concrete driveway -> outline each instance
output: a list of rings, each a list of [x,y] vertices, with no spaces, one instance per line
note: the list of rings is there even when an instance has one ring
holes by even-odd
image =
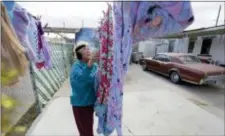
[[[149,71],[146,72],[142,70],[141,66],[133,64],[130,68],[130,70],[127,79],[129,84],[136,83],[142,83],[146,86],[150,87],[149,91],[151,90],[166,89],[170,90],[179,94],[188,100],[197,105],[203,108],[209,112],[221,118],[222,119],[224,119],[224,96],[225,88],[207,85],[200,86],[187,83],[184,82],[180,84],[175,84],[171,83],[170,79],[159,74]],[[133,90],[129,90],[132,91],[142,91],[139,89],[135,89]]]
[[[223,118],[220,114],[224,113],[221,107],[224,103],[224,98],[223,93],[219,90],[214,91],[207,87],[203,87],[202,90],[197,87],[184,84],[185,85],[175,85],[165,78],[150,72],[143,72],[138,65],[131,65],[124,88],[123,123],[123,127],[124,135],[202,135],[224,135],[224,122]],[[69,82],[67,81],[60,91],[56,94],[54,99],[50,102],[43,112],[35,121],[27,133],[27,136],[33,136],[68,135],[78,135],[71,108],[69,101]],[[194,90],[198,90],[197,94]],[[112,135],[116,135],[115,131]],[[211,96],[215,97],[212,100]]]

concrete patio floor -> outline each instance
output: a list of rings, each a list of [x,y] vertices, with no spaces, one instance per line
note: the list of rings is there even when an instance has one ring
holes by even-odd
[[[180,135],[211,135],[218,136],[224,135],[224,121],[220,118],[216,116],[187,100],[182,96],[176,93],[171,90],[165,89],[152,89],[149,91],[150,87],[137,84],[127,84],[124,88],[123,121],[123,135]],[[69,102],[69,92],[70,88],[67,80],[64,85],[51,101],[46,107],[42,113],[34,122],[31,127],[28,131],[26,136],[49,136],[58,135],[56,136],[68,135],[72,136],[79,135],[72,115],[72,111],[71,106]],[[97,118],[95,118],[95,131],[97,126]],[[140,91],[126,91],[136,89],[142,90]],[[116,135],[115,131],[112,135]]]

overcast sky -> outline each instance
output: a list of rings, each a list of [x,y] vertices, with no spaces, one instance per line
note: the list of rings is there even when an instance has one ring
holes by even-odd
[[[49,26],[63,26],[63,22],[65,22],[65,26],[68,27],[78,27],[82,26],[82,19],[84,22],[84,27],[94,27],[98,26],[98,22],[102,15],[102,11],[106,9],[107,6],[105,2],[18,2],[21,6],[28,10],[31,14],[36,15],[42,15],[42,19],[43,23],[44,23],[48,22]],[[194,29],[198,28],[214,26],[215,25],[219,7],[220,4],[222,6],[219,21],[219,25],[224,24],[224,2],[191,2],[192,5],[195,18],[195,22],[187,29]]]

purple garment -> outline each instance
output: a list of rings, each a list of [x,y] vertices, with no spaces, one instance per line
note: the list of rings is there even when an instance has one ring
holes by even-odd
[[[34,63],[38,61],[37,58],[38,58],[37,54],[38,50],[37,46],[38,48],[38,31],[36,25],[36,21],[30,14],[29,17],[29,23],[28,30],[29,28],[28,34],[29,42],[31,43],[31,47],[34,51],[35,52],[34,57]]]
[[[45,69],[49,70],[50,69],[53,67],[51,59],[51,50],[50,45],[46,40],[45,36],[43,34],[41,38],[43,45],[43,53],[45,60],[45,64],[44,65]]]
[[[44,32],[40,21],[37,20],[36,22],[37,30],[38,43],[37,52],[38,62],[37,60],[36,65],[40,70],[40,68],[45,67],[46,69],[50,69],[52,67],[51,65],[50,54],[50,50],[48,42],[46,42],[46,40],[44,36]]]
[[[30,42],[32,46],[32,48],[35,52],[35,57],[34,62],[37,68],[39,69],[43,68],[43,67],[47,69],[51,69],[52,67],[51,56],[51,52],[49,43],[46,40],[44,36],[43,29],[40,22],[33,17],[34,16],[28,15],[29,17],[29,24],[28,29],[29,29],[28,33],[28,37]]]
[[[133,43],[136,43],[142,40],[146,40],[150,38],[155,38],[163,36],[170,34],[178,33],[182,31],[192,24],[194,20],[194,18],[190,4],[190,2],[186,1],[185,2],[181,1],[171,2],[150,2],[144,1],[146,2],[133,2],[132,6],[137,6],[138,8],[137,10],[133,10],[135,14],[131,14],[132,18],[136,20],[132,20],[130,21],[135,22],[133,27],[137,27],[141,30],[138,32],[134,30],[133,31],[137,34],[132,37],[133,41]],[[158,25],[153,26],[149,27],[149,25],[155,21],[156,21],[156,17],[159,17],[161,21],[160,21]],[[129,8],[129,6],[127,10],[134,9],[133,7]]]
[[[132,47],[132,43],[136,43],[142,40],[146,40],[152,37],[160,37],[166,35],[180,32],[187,27],[192,23],[194,18],[192,12],[189,2],[135,2],[113,2],[114,20],[113,19],[114,26],[113,39],[114,45],[113,56],[113,72],[111,86],[108,99],[108,104],[104,107],[100,109],[98,113],[101,113],[107,117],[103,120],[101,117],[99,122],[101,127],[99,130],[105,135],[110,135],[116,128],[118,136],[122,136],[122,128],[121,130],[122,122],[122,112],[123,90],[124,77],[127,71],[131,54]],[[139,28],[140,31],[136,31],[134,27]]]
[[[25,47],[27,55],[28,55],[29,60],[34,60],[35,57],[34,57],[35,52],[31,46],[31,44],[28,37],[28,28],[29,22],[28,13],[16,3],[15,2],[15,6],[12,12],[13,13],[11,19],[12,25],[17,36],[23,46]]]
[[[38,21],[30,14],[18,4],[16,2],[12,1],[3,1],[6,6],[8,13],[9,13],[13,28],[18,38],[23,46],[25,47],[26,51],[26,55],[28,56],[29,60],[35,63],[40,63],[47,69],[51,69],[50,50],[49,44],[46,40],[44,36],[44,32],[41,25],[41,22]]]

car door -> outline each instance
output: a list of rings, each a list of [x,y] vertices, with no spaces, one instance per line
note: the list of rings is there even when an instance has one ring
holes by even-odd
[[[163,74],[167,75],[169,71],[171,63],[170,57],[166,55],[163,55],[161,60],[160,63],[159,72]]]

